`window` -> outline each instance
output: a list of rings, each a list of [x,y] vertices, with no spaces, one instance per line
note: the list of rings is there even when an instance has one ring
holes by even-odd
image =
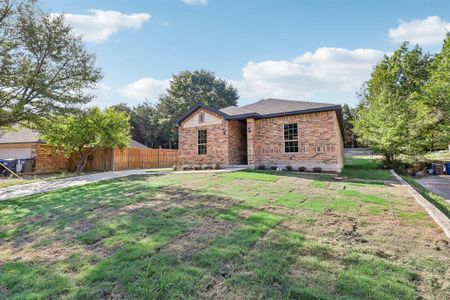
[[[200,112],[198,116],[199,120],[198,119],[199,123],[204,123],[205,121],[205,113],[201,112]]]
[[[207,131],[205,130],[198,130],[198,153],[199,155],[203,155],[207,154]]]
[[[291,124],[285,124],[284,127],[284,145],[285,153],[290,153],[297,152],[299,151],[298,142],[298,125],[297,123],[293,123]]]

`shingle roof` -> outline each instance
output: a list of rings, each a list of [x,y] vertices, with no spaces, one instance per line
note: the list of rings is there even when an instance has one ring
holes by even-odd
[[[147,146],[136,141],[132,139],[131,139],[128,146],[130,148],[148,148]]]
[[[199,109],[202,108],[209,110],[223,116],[225,120],[252,118],[265,118],[285,116],[295,114],[299,114],[323,111],[328,111],[333,110],[340,111],[341,107],[340,105],[325,103],[310,102],[270,98],[261,100],[255,103],[242,106],[241,107],[231,106],[218,110],[202,103],[199,103],[175,121],[173,125],[178,125],[193,113]]]
[[[253,112],[242,107],[230,106],[219,110],[222,112],[226,114],[231,116],[235,115],[248,114]]]
[[[327,103],[307,102],[303,101],[289,100],[269,98],[270,99],[263,99],[255,103],[250,104],[242,106],[239,108],[252,112],[256,113],[262,116],[267,115],[285,113],[301,111],[306,111],[310,110],[321,109],[330,107],[336,107],[336,105]]]
[[[5,144],[26,143],[36,143],[40,141],[39,138],[39,133],[31,129],[15,126],[14,125],[13,129],[8,130],[6,129],[0,129],[0,144]]]

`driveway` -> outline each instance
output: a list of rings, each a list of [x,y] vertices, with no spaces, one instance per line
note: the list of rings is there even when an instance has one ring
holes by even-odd
[[[416,181],[433,192],[440,195],[446,200],[450,203],[450,176],[448,175],[441,175],[439,176],[429,176],[421,178],[416,179]]]
[[[52,180],[20,185],[13,186],[0,189],[0,201],[1,201],[17,197],[52,191],[58,189],[90,183],[99,181],[128,176],[132,175],[153,174],[157,174],[157,172],[148,173],[149,170],[139,169],[137,170],[130,170],[110,172],[105,172],[73,177]]]

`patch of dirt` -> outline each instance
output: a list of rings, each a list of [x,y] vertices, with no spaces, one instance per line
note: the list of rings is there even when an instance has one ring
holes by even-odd
[[[184,234],[177,239],[167,244],[163,250],[175,253],[183,260],[187,260],[191,257],[193,253],[205,248],[209,245],[210,241],[217,237],[225,235],[235,229],[237,225],[236,223],[229,222],[208,217],[201,225]]]
[[[142,209],[149,209],[157,211],[166,211],[174,207],[173,203],[169,201],[165,200],[153,200],[151,201],[139,202],[128,205],[121,208],[120,209],[120,213],[119,211],[118,215],[124,215],[129,214]]]
[[[214,277],[208,282],[204,288],[201,293],[201,298],[204,299],[227,299],[226,295],[228,294],[229,290],[226,285],[225,282],[225,277],[221,276],[217,276],[215,277]]]
[[[353,245],[363,243],[368,243],[368,240],[362,237],[362,235],[358,232],[357,231],[357,225],[355,222],[350,228],[342,230],[342,236],[343,238],[348,244]]]
[[[227,208],[239,203],[240,201],[231,198],[227,198],[211,195],[206,195],[196,194],[175,188],[166,188],[163,193],[158,194],[149,201],[140,202],[125,206],[120,209],[120,214],[125,214],[133,212],[140,209],[150,209],[158,211],[167,211],[173,208]]]
[[[64,260],[70,257],[73,252],[72,248],[66,246],[59,242],[53,242],[52,244],[37,249],[23,248],[17,251],[15,251],[9,255],[8,260],[11,261],[17,260],[24,261],[40,261],[51,262]]]
[[[435,242],[435,250],[438,251],[449,251],[450,249],[450,244],[448,240],[441,239],[436,241]]]

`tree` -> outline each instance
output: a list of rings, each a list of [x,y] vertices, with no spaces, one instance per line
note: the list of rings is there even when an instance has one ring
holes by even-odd
[[[63,16],[51,15],[40,10],[33,0],[18,2],[11,0],[0,0],[0,127],[26,121],[33,122],[40,118],[75,111],[80,104],[86,104],[94,97],[85,91],[93,87],[102,77],[101,71],[94,66],[95,57],[86,51],[80,37],[74,34],[70,26],[65,24]]]
[[[67,157],[77,152],[78,156],[76,173],[80,175],[84,168],[88,158],[96,148],[113,148],[117,147],[122,148],[126,147],[129,143],[130,139],[130,127],[128,118],[123,112],[119,112],[113,109],[107,109],[102,111],[97,107],[93,107],[85,110],[79,113],[66,116],[57,116],[51,119],[45,120],[45,126],[41,131],[43,140],[49,144],[54,146],[63,148]]]
[[[139,139],[141,143],[145,144],[147,146],[154,148],[158,147],[164,143],[164,136],[159,125],[158,114],[156,107],[149,102],[146,101],[134,107],[133,114],[133,119],[134,125],[133,136]]]
[[[353,131],[353,124],[356,119],[356,116],[357,112],[356,108],[349,107],[347,104],[344,104],[342,108],[343,124],[345,139],[345,143],[344,141],[345,147],[347,147],[352,148],[357,147],[357,139],[355,134]]]
[[[434,59],[430,67],[430,78],[418,94],[415,108],[417,112],[416,117],[414,121],[415,125],[413,129],[414,137],[418,141],[419,146],[427,150],[443,149],[450,146],[450,33],[444,41],[442,50]]]
[[[216,77],[213,72],[202,70],[198,70],[193,72],[185,71],[173,76],[166,94],[161,97],[159,102],[156,107],[158,116],[157,118],[161,131],[161,145],[171,148],[177,140],[177,133],[173,128],[173,122],[182,115],[199,103],[203,103],[218,109],[237,104],[238,95],[237,90],[224,80]]]
[[[110,106],[112,108],[118,111],[124,112],[129,118],[131,129],[131,134],[133,139],[147,146],[152,147],[158,147],[161,143],[161,138],[160,131],[157,118],[158,114],[154,105],[147,101],[142,102],[135,107],[130,107],[125,103],[120,103],[116,105]]]
[[[417,147],[416,140],[412,138],[412,121],[416,114],[414,108],[417,101],[415,96],[430,78],[429,67],[432,60],[430,56],[422,53],[421,49],[417,46],[411,50],[408,50],[408,43],[404,42],[391,56],[386,56],[374,69],[369,80],[365,85],[362,95],[363,99],[357,120],[354,123],[354,131],[359,137],[360,141],[384,155],[387,164],[391,165],[397,155],[403,153],[414,154],[421,150]]]

